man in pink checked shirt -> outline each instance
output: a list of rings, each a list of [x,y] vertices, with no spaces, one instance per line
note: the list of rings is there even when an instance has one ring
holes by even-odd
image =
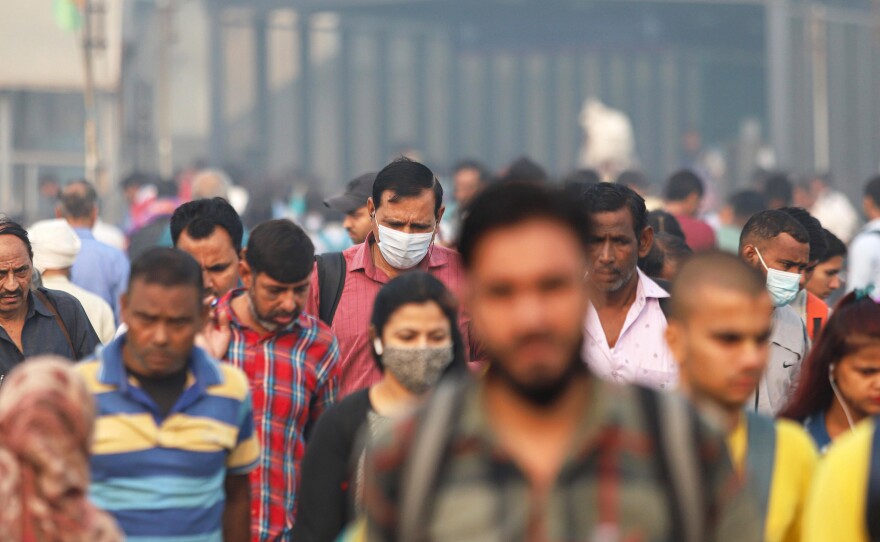
[[[392,162],[377,174],[367,206],[373,227],[365,242],[343,251],[344,281],[336,310],[331,321],[331,329],[339,342],[341,372],[339,398],[377,382],[382,376],[374,361],[370,346],[370,317],[375,297],[381,287],[394,277],[411,269],[422,269],[436,276],[459,298],[463,284],[463,270],[460,254],[434,243],[445,208],[442,203],[443,189],[431,170],[422,164],[402,157]],[[315,315],[321,314],[321,287],[336,287],[332,284],[321,285],[318,271],[312,277],[306,312]],[[469,329],[470,319],[462,313],[459,318],[462,336],[469,347],[471,360],[481,360]]]

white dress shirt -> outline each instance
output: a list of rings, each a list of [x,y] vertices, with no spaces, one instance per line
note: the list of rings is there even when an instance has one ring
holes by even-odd
[[[867,224],[852,242],[849,248],[847,259],[848,274],[846,286],[848,291],[864,288],[871,284],[880,287],[880,219],[875,219]]]
[[[113,339],[116,330],[114,314],[110,306],[101,297],[73,284],[70,280],[63,276],[58,275],[42,276],[42,284],[46,289],[63,291],[75,297],[83,307],[90,322],[102,344],[107,344]]]
[[[678,381],[678,368],[665,340],[666,318],[662,311],[659,299],[670,297],[668,293],[638,269],[638,283],[636,297],[627,314],[625,322],[614,347],[609,346],[596,310],[591,304],[588,309],[583,354],[593,374],[611,382],[639,384],[660,390],[670,390],[676,388]]]

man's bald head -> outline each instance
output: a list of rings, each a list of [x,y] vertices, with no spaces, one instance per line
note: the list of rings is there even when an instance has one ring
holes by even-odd
[[[73,226],[91,228],[97,217],[98,198],[94,187],[88,182],[84,180],[76,180],[67,184],[60,193],[56,214],[57,218],[64,218]]]
[[[672,285],[670,319],[686,323],[694,306],[699,303],[707,288],[717,288],[745,294],[751,297],[766,295],[765,279],[763,275],[734,255],[721,252],[704,252],[690,258],[680,270]]]

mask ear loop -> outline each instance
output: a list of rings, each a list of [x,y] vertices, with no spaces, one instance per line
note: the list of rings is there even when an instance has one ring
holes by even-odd
[[[829,381],[836,398],[843,410],[847,419],[851,431],[854,431],[855,425],[845,401],[836,384],[833,373],[834,364],[829,364]]]

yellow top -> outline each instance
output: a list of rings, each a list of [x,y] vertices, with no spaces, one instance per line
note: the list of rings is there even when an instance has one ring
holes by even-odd
[[[774,461],[774,469],[771,482],[767,516],[765,524],[765,542],[800,542],[802,517],[814,470],[818,461],[818,454],[811,438],[798,424],[785,420],[777,420],[775,424],[776,428],[776,445]],[[748,444],[747,437],[746,417],[744,414],[736,427],[727,437],[728,446],[736,470],[742,475],[745,470],[745,461]]]
[[[803,542],[844,541],[849,542],[869,542],[866,524],[867,488],[870,466],[870,452],[875,424],[871,418],[859,424],[853,433],[837,438],[824,457],[817,471],[807,504],[803,527]]]

